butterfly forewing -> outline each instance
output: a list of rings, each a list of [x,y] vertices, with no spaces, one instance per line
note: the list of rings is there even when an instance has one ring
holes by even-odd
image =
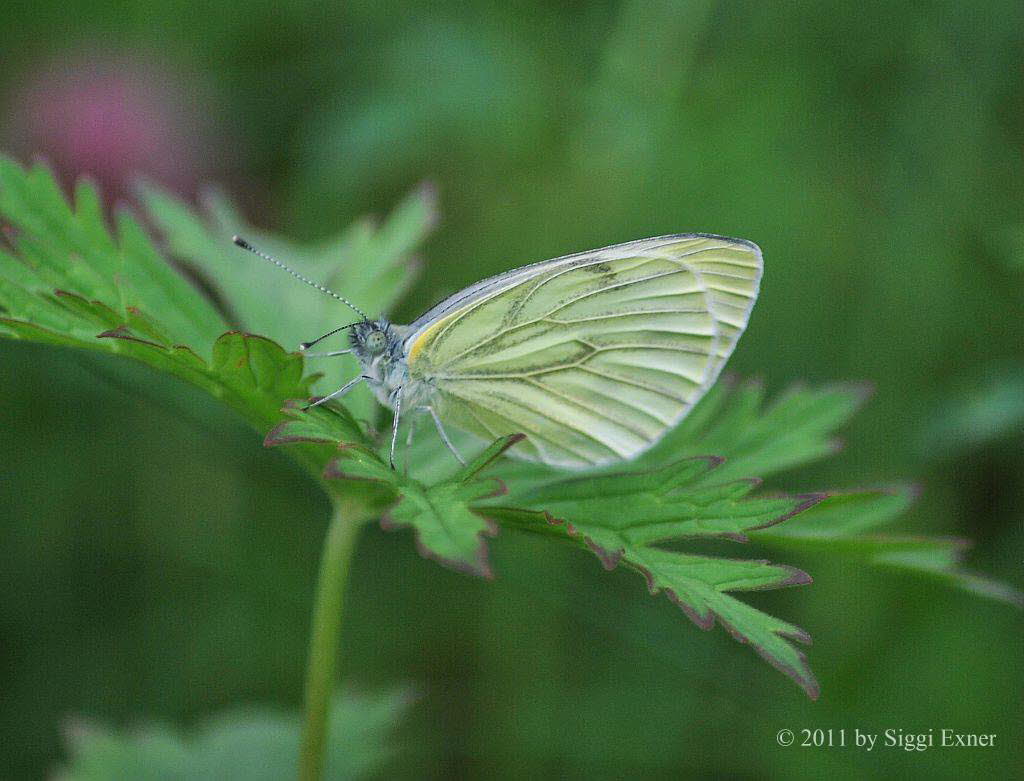
[[[707,235],[684,234],[636,241],[535,264],[484,281],[443,302],[413,324],[406,346],[411,377],[430,381],[436,389],[435,403],[445,420],[487,439],[520,431],[528,440],[515,449],[518,455],[554,465],[577,468],[632,458],[653,444],[682,419],[716,379],[748,321],[758,290],[762,266],[760,249],[748,242]]]

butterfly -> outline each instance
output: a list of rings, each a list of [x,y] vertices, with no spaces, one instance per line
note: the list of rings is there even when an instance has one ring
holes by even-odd
[[[299,346],[302,351],[347,328],[351,347],[318,355],[354,354],[362,373],[310,406],[343,396],[360,382],[367,382],[379,402],[393,411],[390,451],[392,468],[400,419],[411,413],[430,416],[443,443],[461,463],[466,463],[446,432],[447,423],[488,441],[519,432],[527,438],[509,452],[521,458],[567,469],[579,469],[632,459],[655,444],[688,413],[714,383],[746,327],[759,291],[763,265],[761,249],[750,241],[694,232],[642,239],[538,262],[487,278],[445,299],[409,325],[396,325],[383,317],[373,320],[345,298],[303,276],[236,236],[235,244],[258,255],[351,308],[361,319]]]

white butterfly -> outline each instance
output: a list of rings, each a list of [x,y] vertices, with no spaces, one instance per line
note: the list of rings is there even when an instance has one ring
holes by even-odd
[[[359,382],[367,382],[380,402],[394,411],[391,442],[392,466],[399,421],[407,411],[429,414],[446,446],[464,463],[445,431],[444,422],[489,440],[521,431],[528,438],[509,452],[522,458],[573,470],[632,458],[650,447],[682,420],[715,381],[747,324],[758,293],[763,263],[760,249],[752,242],[707,234],[679,234],[638,240],[532,264],[485,279],[447,298],[408,326],[393,324],[383,317],[373,321],[344,298],[307,279],[235,236],[235,242],[351,307],[362,319],[300,346],[304,350],[329,335],[350,327],[351,348],[320,355],[355,354],[363,373],[312,406],[343,395]]]

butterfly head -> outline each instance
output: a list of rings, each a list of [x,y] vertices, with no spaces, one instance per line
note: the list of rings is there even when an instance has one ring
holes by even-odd
[[[382,317],[375,321],[364,320],[353,325],[350,331],[350,340],[353,351],[360,360],[366,362],[371,361],[394,352],[397,346],[400,350],[400,341],[391,323]]]

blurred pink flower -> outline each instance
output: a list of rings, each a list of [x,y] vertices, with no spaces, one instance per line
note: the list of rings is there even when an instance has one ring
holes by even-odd
[[[9,105],[9,142],[24,156],[41,156],[54,167],[66,183],[85,173],[99,181],[108,199],[123,196],[134,177],[143,175],[183,194],[191,194],[199,180],[210,175],[208,160],[212,160],[212,132],[205,119],[212,115],[209,94],[170,69],[136,57],[119,58],[103,55],[61,59],[29,75]]]

